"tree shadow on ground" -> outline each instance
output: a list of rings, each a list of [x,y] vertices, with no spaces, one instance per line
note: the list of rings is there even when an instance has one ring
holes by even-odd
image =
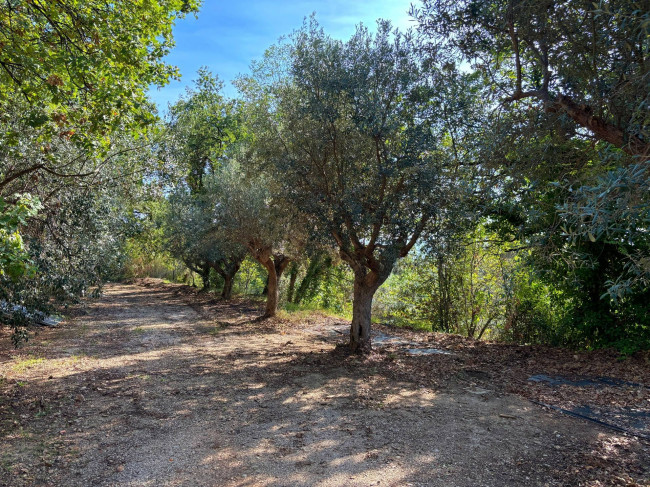
[[[647,451],[626,443],[598,427],[548,413],[516,397],[476,387],[454,376],[442,389],[419,383],[386,367],[384,361],[336,354],[331,343],[283,328],[261,332],[249,324],[229,322],[242,314],[234,310],[216,333],[167,292],[145,290],[110,295],[107,304],[117,315],[101,306],[79,321],[90,328],[74,345],[86,355],[70,363],[68,339],[49,346],[48,358],[27,371],[23,383],[5,383],[0,411],[2,452],[10,452],[0,467],[0,485],[143,486],[174,485],[306,486],[317,485],[457,485],[575,485],[586,479],[597,479],[622,456],[635,457],[636,475],[647,475]],[[611,446],[610,458],[592,471],[584,471],[585,460],[604,443]],[[142,316],[141,310],[150,306],[155,317]],[[441,366],[454,358],[434,357]],[[188,315],[197,319],[187,324]]]

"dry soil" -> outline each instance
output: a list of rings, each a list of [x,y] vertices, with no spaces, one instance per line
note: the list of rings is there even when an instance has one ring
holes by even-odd
[[[83,311],[56,329],[43,329],[27,346],[15,351],[4,338],[0,352],[0,485],[11,486],[460,486],[650,485],[650,447],[647,441],[541,407],[529,401],[544,393],[547,401],[555,394],[543,385],[524,383],[528,371],[547,372],[533,366],[517,347],[489,348],[458,339],[457,345],[435,335],[407,336],[452,351],[449,355],[408,356],[397,348],[387,347],[365,358],[346,355],[343,322],[322,316],[257,322],[258,306],[246,301],[221,302],[181,287],[148,280],[133,284],[109,284],[103,298],[88,302]],[[620,399],[648,409],[648,394],[642,385]],[[571,399],[565,389],[556,389],[558,401]],[[630,364],[631,370],[643,370],[643,361]],[[513,357],[509,364],[499,363],[500,357]]]

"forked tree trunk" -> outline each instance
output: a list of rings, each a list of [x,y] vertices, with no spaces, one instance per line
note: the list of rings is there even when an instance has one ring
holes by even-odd
[[[236,275],[240,268],[240,260],[230,260],[225,265],[225,270],[223,274],[224,284],[221,295],[223,299],[231,299],[232,293],[232,289],[235,275]]]
[[[365,354],[371,351],[371,340],[370,333],[371,329],[372,307],[373,297],[377,290],[387,277],[389,271],[384,278],[377,273],[372,271],[368,273],[365,268],[360,272],[355,272],[353,303],[353,314],[350,332],[350,348],[353,353]]]
[[[223,278],[224,282],[221,294],[223,299],[230,299],[232,295],[232,289],[235,275],[236,275],[240,268],[241,262],[244,258],[230,258],[228,259],[223,259],[217,262],[211,264],[213,269]]]
[[[190,262],[186,261],[184,262],[186,266],[192,273],[192,286],[196,287],[194,279],[194,273],[201,275],[203,285],[201,291],[206,291],[209,289],[210,283],[209,277],[210,265],[209,263],[204,265],[194,265]]]
[[[263,318],[272,317],[276,315],[278,300],[278,287],[279,277],[290,262],[290,259],[281,254],[273,254],[271,246],[263,243],[260,239],[254,239],[247,243],[248,249],[253,257],[267,270],[268,276],[267,284],[268,288],[265,311]]]
[[[281,255],[275,255],[273,260],[276,275],[276,279],[277,283],[279,283],[282,275],[287,266],[289,262],[289,258],[285,257],[286,256],[279,254]],[[267,275],[267,280],[264,288],[261,295],[267,296],[269,289],[269,278]]]

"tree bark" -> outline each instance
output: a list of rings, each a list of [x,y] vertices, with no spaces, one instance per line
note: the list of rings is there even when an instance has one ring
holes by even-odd
[[[233,281],[233,277],[235,276],[228,274],[224,277],[224,283],[221,295],[223,299],[227,300],[231,299],[232,293]]]
[[[360,284],[355,281],[354,289],[353,312],[353,316],[350,331],[350,348],[353,353],[359,353],[363,354],[371,351],[371,340],[370,336],[372,303],[375,290]]]
[[[279,284],[282,275],[288,264],[291,260],[289,258],[281,254],[274,254],[274,258],[273,261],[275,269],[277,283]],[[267,276],[267,280],[263,290],[262,295],[266,296],[268,294],[269,286],[269,279]]]
[[[537,90],[524,92],[518,88],[513,95],[508,97],[503,101],[510,102],[533,97],[544,102],[546,111],[564,113],[576,123],[590,131],[597,139],[605,141],[621,149],[629,155],[640,157],[642,161],[647,161],[650,156],[650,144],[635,134],[626,135],[624,130],[598,116],[594,115],[592,107],[579,104],[566,95],[560,95],[555,99],[551,99],[546,91]]]
[[[237,258],[230,259],[224,264],[225,270],[223,276],[224,280],[224,284],[221,295],[225,299],[231,299],[232,295],[232,289],[235,275],[236,275],[240,268],[243,257]]]
[[[234,278],[240,267],[242,258],[232,258],[230,259],[223,259],[217,262],[211,263],[212,268],[224,279],[224,283],[221,295],[223,299],[230,299],[232,294],[232,289]]]
[[[276,315],[278,300],[278,287],[279,277],[290,262],[290,259],[282,254],[273,254],[271,246],[259,240],[251,240],[247,246],[253,257],[267,270],[268,276],[268,292],[266,302],[265,312],[263,318],[272,317]]]
[[[201,266],[201,270],[200,275],[202,279],[202,283],[203,283],[201,291],[203,292],[207,292],[209,290],[210,286],[210,266],[206,264],[206,265]]]
[[[375,293],[384,280],[376,272],[372,271],[368,273],[365,268],[355,273],[353,303],[353,316],[350,331],[350,348],[353,353],[364,354],[369,353],[371,349],[371,340],[370,333],[371,329],[372,307],[373,298]]]
[[[184,261],[186,267],[192,272],[192,286],[196,287],[194,280],[194,273],[198,274],[201,276],[203,284],[201,291],[207,291],[210,285],[209,278],[210,264],[199,264],[197,265],[187,260]]]
[[[267,288],[267,292],[265,312],[263,316],[265,318],[274,317],[277,311],[278,297],[278,278],[273,260],[270,258],[261,264],[266,268],[268,273]]]
[[[607,142],[621,149],[627,153],[634,156],[640,156],[643,160],[647,160],[650,156],[650,144],[646,143],[636,135],[630,135],[627,138],[624,131],[620,128],[612,124],[593,114],[591,107],[575,103],[570,97],[566,96],[560,95],[551,108],[551,110],[562,111],[565,113],[579,125],[588,129],[598,138]]]

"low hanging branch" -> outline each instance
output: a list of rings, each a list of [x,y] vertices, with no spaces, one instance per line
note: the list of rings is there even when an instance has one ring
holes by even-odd
[[[561,95],[554,99],[542,90],[522,91],[518,90],[510,96],[504,99],[505,104],[528,98],[535,98],[544,102],[546,111],[550,113],[564,113],[580,126],[586,128],[600,140],[610,143],[630,155],[639,157],[644,161],[650,159],[650,144],[641,139],[638,135],[630,135],[627,139],[623,130],[599,117],[594,115],[591,107],[583,104],[579,104],[572,100],[569,96]]]

